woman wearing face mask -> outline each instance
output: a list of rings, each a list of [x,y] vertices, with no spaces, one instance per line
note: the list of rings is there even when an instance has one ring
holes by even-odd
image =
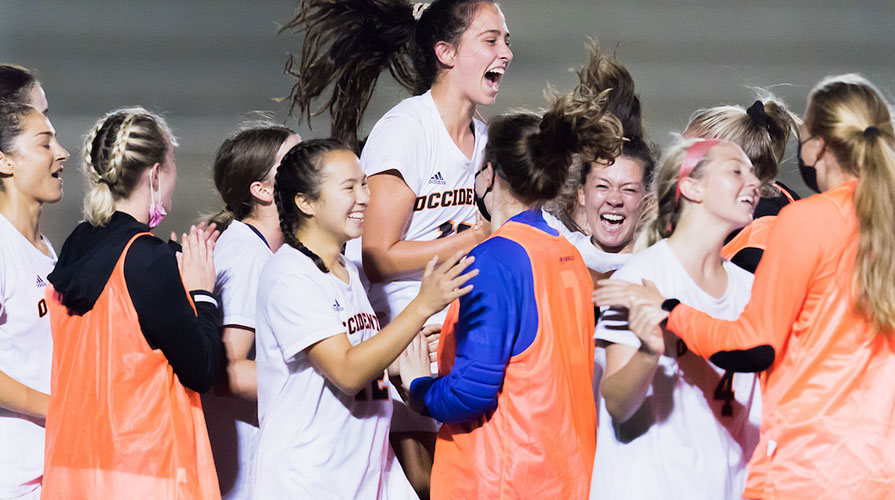
[[[325,100],[332,120],[332,135],[359,151],[357,136],[363,114],[380,73],[386,69],[414,96],[404,100],[377,121],[363,147],[360,162],[369,179],[371,198],[363,238],[349,242],[345,255],[362,266],[371,285],[370,299],[378,315],[386,324],[408,305],[419,289],[423,268],[434,255],[443,260],[458,251],[467,252],[488,235],[488,225],[478,221],[473,191],[473,176],[480,166],[487,137],[486,125],[476,117],[478,107],[494,104],[504,74],[512,60],[508,29],[502,12],[493,0],[436,0],[429,4],[412,4],[404,0],[304,0],[300,14],[286,27],[306,30],[299,68],[300,79],[293,90],[293,103],[303,114],[310,113],[311,103],[331,85],[334,93]],[[399,403],[395,413],[393,431],[425,434],[416,436],[428,449],[420,449],[399,435],[396,450],[417,490],[425,497],[437,423],[410,413]],[[440,325],[445,317],[443,312],[426,323]],[[414,455],[421,460],[406,460]]]
[[[744,269],[754,273],[766,245],[769,231],[775,217],[784,206],[800,198],[797,194],[776,179],[780,164],[783,160],[787,143],[791,133],[797,134],[797,120],[779,100],[769,96],[755,102],[747,109],[737,106],[722,106],[695,111],[682,136],[689,138],[717,139],[732,142],[740,146],[750,159],[761,182],[760,192],[761,196],[753,216],[755,221],[742,230],[736,231],[729,236],[721,255]]]
[[[273,197],[274,178],[281,159],[294,146],[300,142],[300,137],[288,128],[270,124],[258,124],[243,128],[224,141],[218,150],[213,165],[215,185],[226,207],[210,219],[223,232],[215,245],[214,254],[216,275],[214,292],[221,304],[221,332],[226,360],[225,376],[216,390],[203,394],[202,401],[223,498],[234,500],[251,498],[251,471],[258,439],[257,397],[257,377],[254,357],[256,317],[255,310],[260,274],[265,263],[282,244],[283,238]]]
[[[0,102],[0,347],[0,475],[0,499],[36,499],[40,497],[43,466],[44,428],[50,384],[52,341],[44,294],[48,274],[56,263],[56,254],[48,239],[40,233],[40,217],[44,203],[57,203],[62,197],[62,169],[69,154],[57,141],[55,131],[46,116],[31,104]]]
[[[417,354],[401,362],[401,379],[412,395],[434,417],[445,423],[438,434],[432,483],[432,498],[587,498],[596,436],[596,417],[591,384],[594,355],[592,306],[586,298],[593,285],[585,265],[576,249],[543,219],[541,208],[545,201],[556,197],[576,153],[586,158],[613,158],[621,148],[621,129],[617,119],[605,112],[603,99],[557,97],[546,114],[518,113],[497,117],[490,125],[489,139],[476,187],[498,231],[472,251],[480,275],[472,280],[474,291],[451,305],[438,347],[439,377],[428,377],[426,345],[414,344]]]
[[[889,214],[895,213],[895,139],[889,105],[874,86],[858,75],[843,75],[822,80],[810,94],[800,134],[800,168],[807,185],[822,193],[784,207],[772,228],[768,245],[756,272],[751,301],[735,321],[713,319],[649,287],[609,282],[594,297],[600,304],[628,306],[645,342],[662,335],[658,323],[667,318],[667,329],[681,337],[692,352],[711,359],[736,363],[742,368],[764,369],[762,434],[751,461],[744,497],[757,499],[790,498],[837,499],[842,498],[889,499],[895,489],[895,427],[891,424],[895,399],[890,382],[895,376],[895,293],[895,234]]]
[[[48,102],[44,91],[34,72],[18,65],[6,64],[0,64],[0,101],[27,103],[35,107],[37,110],[46,115],[48,111]]]
[[[182,238],[183,255],[148,231],[157,226],[169,209],[177,175],[173,150],[176,143],[164,120],[140,107],[114,111],[100,120],[87,137],[84,150],[84,170],[90,187],[84,201],[84,221],[73,231],[64,244],[47,293],[54,342],[52,388],[48,409],[44,499],[150,498],[179,499],[217,499],[220,495],[198,392],[209,390],[216,378],[221,354],[217,303],[211,292],[214,284],[213,246],[218,232],[194,227]]]
[[[473,259],[462,259],[458,253],[435,270],[435,258],[428,265],[417,297],[391,323],[381,328],[354,265],[339,252],[346,242],[361,235],[369,194],[357,157],[338,140],[316,138],[295,146],[283,159],[276,174],[275,197],[285,244],[267,261],[259,281],[257,345],[259,413],[262,431],[254,471],[254,499],[306,498],[413,499],[417,497],[393,456],[388,440],[392,404],[384,371],[416,336],[427,318],[473,288],[463,284],[477,273],[460,274]]]
[[[759,382],[754,374],[725,372],[693,354],[672,335],[641,338],[639,324],[625,316],[623,309],[604,310],[597,327],[596,338],[606,344],[606,365],[601,387],[600,423],[591,499],[651,498],[738,499],[745,477],[746,461],[757,443],[760,409]],[[715,317],[735,319],[749,299],[753,275],[719,257],[725,236],[751,222],[760,184],[747,157],[735,144],[713,140],[683,140],[669,150],[658,171],[654,191],[656,204],[636,244],[643,249],[612,275],[613,279],[636,283],[649,279],[665,293],[670,294]]]

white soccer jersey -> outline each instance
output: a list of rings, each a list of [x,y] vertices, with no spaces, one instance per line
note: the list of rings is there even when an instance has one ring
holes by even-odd
[[[747,463],[758,440],[761,409],[759,383],[755,374],[738,373],[729,378],[724,371],[690,352],[676,336],[666,333],[666,353],[660,357],[659,364],[643,405],[628,422],[617,423],[609,416],[604,401],[600,406],[597,446],[591,489],[591,499],[627,499],[631,498],[705,500],[739,499],[743,488]],[[614,274],[612,278],[639,283],[644,278],[653,281],[665,297],[673,297],[716,318],[733,320],[737,318],[749,300],[753,275],[728,262],[723,264],[728,276],[728,286],[722,298],[715,298],[703,291],[690,277],[674,255],[665,239],[636,255]],[[627,321],[612,318],[613,311],[605,311],[596,329],[596,339],[638,347],[641,341],[627,328]]]
[[[50,393],[52,342],[49,317],[44,296],[47,284],[47,276],[54,268],[57,258],[49,241],[42,237],[51,255],[43,255],[0,213],[0,371],[26,386],[44,393]],[[0,408],[0,498],[17,498],[39,487],[43,471],[44,437],[44,421]]]
[[[249,500],[251,496],[251,474],[259,432],[256,402],[234,397],[222,397],[210,391],[202,395],[202,402],[223,500]],[[223,326],[233,325],[254,329],[256,324],[255,313],[258,285],[263,266],[273,254],[262,237],[241,221],[233,221],[221,235],[215,246],[214,255],[216,275],[214,292],[221,306]],[[250,354],[250,359],[254,357],[254,349]]]
[[[556,217],[551,214],[546,210],[542,208],[542,214],[545,220],[550,226],[558,231],[571,243],[577,248],[588,268],[599,273],[604,273],[618,269],[628,261],[632,254],[628,253],[610,253],[602,251],[593,244],[588,236],[578,231],[573,231],[568,228]]]
[[[283,245],[269,261],[262,272],[258,298],[258,322],[256,334],[261,435],[255,463],[253,492],[255,499],[308,498],[333,499],[416,499],[415,494],[393,454],[388,439],[392,406],[385,374],[356,396],[345,395],[312,366],[306,348],[331,336],[346,334],[350,343],[356,345],[378,333],[379,322],[368,300],[354,265],[346,261],[350,279],[347,284],[330,273],[323,274],[309,258],[289,245]]]
[[[467,158],[456,145],[446,129],[430,92],[405,99],[387,113],[377,122],[365,144],[361,157],[361,165],[368,176],[390,170],[397,170],[416,197],[411,218],[401,239],[408,241],[431,241],[472,227],[475,223],[477,211],[474,201],[473,189],[475,173],[481,166],[487,135],[487,126],[479,120],[473,120],[475,146],[472,158]],[[375,309],[387,322],[403,310],[418,293],[422,272],[404,279],[381,285],[376,283],[370,287],[370,299]],[[360,263],[360,238],[348,243],[346,254],[353,262]],[[444,311],[428,323],[440,323],[446,315]]]

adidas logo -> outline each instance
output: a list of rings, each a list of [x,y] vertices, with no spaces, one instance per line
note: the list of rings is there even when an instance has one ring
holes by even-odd
[[[339,304],[338,300],[334,300],[334,302],[332,306],[334,312],[339,312],[344,311],[344,308]]]
[[[40,288],[48,286],[47,285],[47,283],[38,275],[36,278],[36,287]]]
[[[439,171],[428,180],[428,184],[430,184],[445,185],[446,183],[442,175]]]

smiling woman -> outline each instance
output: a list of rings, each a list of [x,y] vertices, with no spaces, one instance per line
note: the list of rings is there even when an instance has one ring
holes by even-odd
[[[494,104],[503,76],[514,56],[509,47],[509,32],[502,12],[493,0],[441,0],[414,6],[405,0],[304,0],[298,15],[285,27],[305,33],[297,75],[301,76],[293,89],[292,104],[310,118],[312,102],[332,85],[332,93],[323,104],[332,117],[332,135],[358,150],[357,134],[362,116],[380,73],[388,69],[401,85],[414,95],[395,106],[375,124],[362,150],[361,165],[368,178],[371,197],[362,238],[349,243],[345,254],[362,268],[372,285],[369,295],[375,311],[386,324],[406,307],[418,292],[424,267],[435,255],[442,261],[458,251],[467,252],[489,235],[489,225],[478,219],[473,191],[474,173],[481,167],[488,132],[484,123],[476,118],[478,106]],[[396,436],[396,450],[416,490],[425,497],[437,422],[408,411],[401,403],[396,410],[393,432],[411,433],[426,449],[408,440],[408,435]],[[443,312],[426,323],[442,324]],[[468,196],[442,195],[465,192]]]
[[[0,498],[39,498],[43,468],[44,428],[50,385],[52,343],[47,306],[44,295],[48,275],[56,263],[56,254],[48,239],[40,233],[40,216],[43,204],[58,202],[62,197],[62,169],[69,154],[57,141],[54,128],[38,109],[28,104],[0,102],[0,343],[5,347],[0,350],[0,443]]]

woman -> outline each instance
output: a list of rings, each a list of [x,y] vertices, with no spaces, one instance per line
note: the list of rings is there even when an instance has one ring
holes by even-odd
[[[214,282],[213,249],[217,231],[193,227],[182,239],[182,255],[148,231],[159,224],[170,208],[177,175],[173,151],[176,143],[164,119],[139,107],[115,111],[100,119],[86,139],[83,158],[89,189],[84,201],[84,219],[65,242],[47,292],[54,345],[50,399],[48,407],[44,499],[150,498],[155,499],[219,499],[220,495],[198,393],[210,389],[217,375],[220,350],[217,303],[211,292]]]
[[[385,325],[410,303],[419,289],[423,268],[436,255],[442,260],[459,251],[466,253],[488,236],[488,225],[477,219],[473,182],[487,138],[486,125],[476,118],[478,107],[494,104],[501,80],[513,57],[504,15],[493,0],[436,0],[430,4],[412,4],[404,0],[369,1],[365,0],[304,0],[300,14],[286,26],[306,33],[292,104],[308,115],[312,101],[332,84],[333,94],[325,101],[332,120],[332,135],[358,150],[357,132],[379,74],[387,68],[403,87],[414,95],[398,104],[377,121],[363,147],[361,162],[369,183],[371,195],[363,238],[349,243],[346,255],[361,266],[372,285],[369,298]],[[393,430],[412,434],[396,436],[396,451],[418,492],[425,497],[437,422],[411,414],[401,403],[396,408]],[[427,323],[442,324],[444,312]]]
[[[39,499],[43,469],[44,427],[50,383],[52,341],[44,293],[48,275],[56,262],[56,254],[48,239],[40,233],[40,217],[44,203],[57,203],[63,196],[61,173],[69,154],[56,139],[55,131],[47,118],[35,106],[24,103],[0,102],[0,347],[0,475],[0,499]]]
[[[354,265],[340,254],[346,241],[360,236],[369,199],[364,176],[356,155],[339,141],[319,138],[296,145],[283,159],[276,175],[275,196],[285,243],[265,265],[259,285],[257,347],[259,412],[261,433],[254,472],[254,498],[417,498],[395,459],[387,440],[392,408],[385,370],[415,337],[429,316],[472,288],[463,285],[475,272],[459,275],[472,259],[460,260],[460,253],[435,269],[435,258],[428,264],[418,296],[393,322],[381,329]]]
[[[221,332],[226,360],[226,370],[219,390],[203,394],[202,401],[223,498],[235,500],[251,498],[251,471],[258,439],[257,399],[257,377],[254,357],[256,317],[255,310],[259,277],[264,264],[282,244],[283,238],[273,197],[274,179],[278,165],[285,154],[300,141],[300,137],[289,129],[282,126],[259,124],[242,129],[224,141],[218,150],[213,165],[215,185],[226,207],[211,219],[222,232],[215,245],[214,255],[216,274],[214,292],[220,302],[222,314]],[[223,397],[215,392],[233,396]]]
[[[424,405],[427,412],[444,423],[438,437],[432,476],[432,498],[587,498],[596,436],[596,419],[591,383],[593,371],[593,309],[585,298],[593,285],[583,261],[573,246],[546,223],[540,212],[544,201],[554,198],[563,184],[575,153],[588,158],[613,158],[621,148],[621,130],[617,119],[604,112],[604,100],[557,97],[546,114],[518,113],[499,117],[491,123],[484,165],[478,176],[476,188],[498,230],[471,252],[480,275],[472,281],[476,291],[451,305],[438,347],[439,378],[428,377],[428,357],[424,346],[416,346],[420,354],[401,365],[401,379],[416,401]]]
[[[31,70],[17,65],[7,64],[0,64],[0,101],[18,102],[31,104],[42,113],[46,115],[48,111],[48,102],[44,91],[40,83],[36,78],[35,74]]]
[[[689,349],[700,356],[722,359],[753,369],[769,368],[764,375],[762,432],[750,465],[744,498],[889,499],[895,486],[895,429],[891,426],[895,397],[888,382],[895,377],[895,343],[891,334],[895,321],[892,287],[895,282],[895,232],[886,214],[892,214],[895,195],[895,142],[889,105],[873,85],[857,75],[843,75],[822,80],[810,94],[800,134],[800,168],[807,185],[822,193],[787,206],[775,221],[762,262],[756,272],[752,299],[735,321],[715,320],[685,305],[665,298],[652,287],[610,282],[594,296],[599,304],[627,306],[643,326],[636,333],[647,341],[661,334],[657,325],[667,317],[667,329],[681,337]]]
[[[655,167],[652,147],[647,143],[642,122],[640,97],[635,91],[634,82],[626,68],[617,59],[606,57],[595,43],[589,46],[590,56],[588,66],[578,73],[579,84],[575,92],[585,96],[607,91],[607,110],[620,120],[625,138],[621,154],[610,163],[604,160],[582,161],[574,189],[559,216],[563,224],[550,224],[562,232],[579,250],[595,277],[604,277],[626,262],[632,250],[641,214],[647,201],[646,195]],[[578,219],[583,219],[584,229],[577,223]]]
[[[769,96],[763,100],[757,100],[747,109],[737,106],[724,106],[698,110],[693,114],[683,135],[688,138],[720,139],[739,145],[750,159],[762,184],[760,190],[761,197],[753,214],[754,222],[742,230],[737,230],[728,237],[722,255],[741,267],[754,273],[766,245],[767,235],[776,216],[785,205],[799,199],[798,195],[776,179],[791,132],[795,135],[797,131],[797,120],[781,101]]]
[[[657,337],[650,342],[641,342],[636,335],[637,325],[617,309],[604,310],[597,327],[596,338],[606,346],[606,366],[601,385],[600,423],[591,499],[651,498],[738,499],[745,476],[746,461],[757,441],[760,410],[759,384],[754,374],[734,374],[715,367],[689,352],[673,336]],[[735,318],[748,301],[753,276],[719,257],[725,236],[751,222],[760,184],[747,157],[735,144],[713,140],[683,140],[668,151],[657,175],[654,192],[657,203],[638,240],[638,247],[646,247],[613,274],[613,279],[634,282],[651,280],[666,293],[678,295],[689,304],[715,317]]]

